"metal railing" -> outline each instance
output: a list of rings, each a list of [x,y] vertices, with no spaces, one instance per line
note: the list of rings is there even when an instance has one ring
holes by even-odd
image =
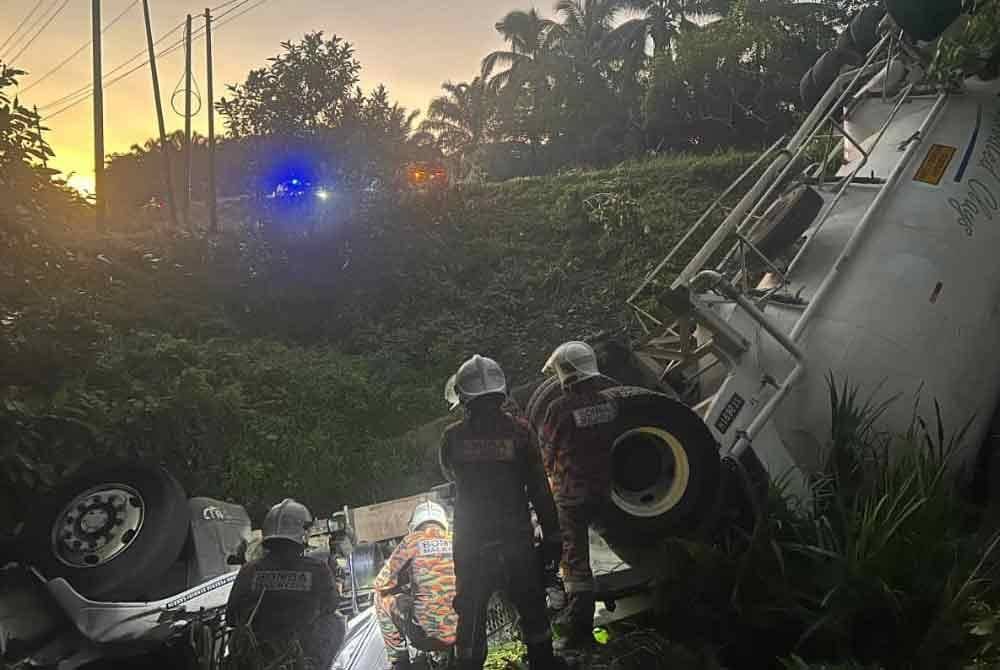
[[[681,348],[672,353],[680,357],[687,357],[695,350],[678,329],[677,315],[660,316],[641,306],[641,300],[652,286],[663,288],[658,280],[694,235],[701,231],[734,192],[766,164],[764,171],[684,267],[671,281],[670,290],[689,285],[692,279],[702,271],[710,269],[720,273],[746,293],[750,291],[750,260],[763,265],[778,281],[756,301],[761,305],[787,285],[790,272],[797,266],[808,246],[867,164],[873,150],[877,147],[900,110],[910,97],[915,85],[911,82],[895,97],[893,108],[870,143],[854,138],[838,117],[852,99],[857,99],[872,76],[883,73],[882,95],[886,97],[890,72],[903,53],[901,34],[890,33],[883,36],[860,66],[840,75],[829,88],[794,135],[786,142],[784,137],[775,142],[718,197],[661,261],[651,270],[628,298],[627,303],[650,340],[677,341]],[[818,141],[829,141],[831,137],[841,138],[857,149],[861,158],[847,175],[843,176],[834,196],[826,201],[812,226],[812,232],[784,268],[778,259],[770,258],[752,242],[752,228],[760,221],[811,147]],[[732,245],[713,266],[711,262],[729,241]],[[819,177],[823,178],[831,153],[822,161]],[[728,273],[734,259],[740,261]],[[840,141],[835,152],[842,150]]]
[[[839,275],[843,261],[851,255],[889,190],[895,185],[919,142],[942,108],[947,92],[940,92],[918,131],[901,150],[901,155],[821,285],[804,306],[790,334],[786,335],[760,309],[788,285],[790,276],[851,185],[855,183],[904,105],[912,98],[922,78],[924,64],[912,56],[900,32],[885,34],[860,66],[838,76],[798,130],[786,143],[784,137],[770,147],[722,193],[626,300],[647,335],[647,343],[661,348],[663,357],[674,360],[664,368],[663,377],[679,366],[693,363],[697,375],[720,362],[732,367],[734,358],[711,344],[717,337],[717,323],[698,319],[698,310],[666,316],[654,314],[640,304],[652,286],[675,294],[684,288],[683,297],[700,288],[714,289],[727,301],[732,302],[768,333],[794,361],[794,368],[763,407],[733,447],[737,453],[746,448],[804,370],[805,361],[795,342]],[[813,179],[823,185],[830,160],[848,144],[860,155],[847,173],[832,179],[832,196],[826,198],[805,239],[786,262],[766,255],[752,240],[753,227],[762,220],[812,145],[837,137],[835,151],[826,150]],[[850,115],[843,110],[862,100],[872,77],[881,73],[881,101],[893,107],[876,132],[863,140],[852,136],[844,122]],[[719,211],[730,196],[766,163],[767,167],[666,289],[659,279],[689,241]],[[767,269],[775,281],[771,287],[756,291],[756,300],[751,300],[751,261]],[[890,80],[904,59],[912,66],[908,80],[899,82],[899,92],[890,96]],[[712,336],[708,343],[693,344],[692,318]],[[714,355],[715,361],[705,365],[702,359]],[[673,349],[666,349],[666,343],[677,343]],[[677,304],[677,300],[667,300],[668,306]]]

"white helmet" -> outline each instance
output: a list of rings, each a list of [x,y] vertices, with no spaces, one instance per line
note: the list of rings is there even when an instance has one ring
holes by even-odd
[[[455,374],[447,381],[445,391],[445,399],[449,402],[452,409],[477,397],[493,394],[506,394],[507,389],[505,376],[497,361],[476,354],[463,363]]]
[[[290,498],[287,498],[269,509],[262,524],[262,539],[265,544],[270,540],[287,540],[302,545],[306,544],[307,531],[313,520],[311,514],[306,506]]]
[[[438,523],[444,530],[448,530],[449,526],[447,514],[444,508],[436,502],[430,501],[425,501],[417,504],[411,516],[409,524],[409,531],[414,532],[427,523]]]
[[[585,342],[577,341],[569,341],[556,348],[544,366],[542,372],[547,375],[556,374],[563,388],[567,388],[573,384],[600,375],[597,363],[597,357],[592,347]]]

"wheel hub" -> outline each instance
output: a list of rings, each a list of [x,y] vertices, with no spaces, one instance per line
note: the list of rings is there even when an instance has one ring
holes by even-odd
[[[145,504],[139,492],[125,484],[103,484],[83,492],[67,504],[57,518],[52,530],[52,548],[55,555],[63,564],[78,568],[96,567],[108,562],[126,549],[140,531],[145,514]]]
[[[619,436],[612,448],[613,479],[611,497],[615,505],[632,516],[643,517],[655,517],[668,511],[678,504],[687,490],[690,476],[690,465],[683,447],[675,435],[656,427],[648,426],[630,430]]]

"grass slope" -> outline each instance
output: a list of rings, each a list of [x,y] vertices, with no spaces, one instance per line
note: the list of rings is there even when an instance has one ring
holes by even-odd
[[[97,238],[79,230],[6,230],[0,233],[0,383],[0,457],[13,464],[10,490],[26,494],[88,458],[112,455],[152,458],[168,465],[192,492],[242,500],[256,510],[291,493],[322,511],[416,490],[436,480],[436,466],[392,437],[443,413],[442,383],[460,361],[476,351],[502,361],[515,385],[532,379],[552,347],[562,341],[626,325],[624,298],[710,200],[750,161],[744,154],[699,157],[660,158],[600,172],[582,172],[457,189],[440,202],[417,198],[401,205],[373,202],[366,216],[343,229],[310,238],[268,237],[249,225],[219,237],[138,235]],[[597,193],[614,194],[616,201],[604,223],[585,213],[584,200]]]

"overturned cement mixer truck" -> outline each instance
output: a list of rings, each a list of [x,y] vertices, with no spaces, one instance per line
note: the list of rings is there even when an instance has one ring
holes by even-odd
[[[1000,171],[1000,84],[995,53],[981,73],[929,73],[933,51],[944,33],[961,22],[963,0],[886,0],[886,7],[866,9],[855,17],[837,48],[823,55],[801,81],[808,117],[793,136],[770,147],[695,223],[627,300],[646,334],[630,353],[626,386],[606,392],[621,407],[613,450],[613,502],[618,518],[609,523],[608,541],[624,560],[637,565],[651,542],[666,535],[690,536],[703,530],[726,493],[723,463],[789,481],[789,490],[808,502],[811,476],[821,468],[829,428],[828,375],[855,384],[861,394],[918,398],[923,415],[939,402],[943,422],[954,431],[967,424],[963,446],[953,463],[956,472],[993,471],[989,437],[1000,393]],[[127,642],[185,631],[188,619],[209,608],[221,609],[236,568],[228,562],[229,547],[250,531],[246,513],[213,501],[190,502],[164,472],[109,472],[70,484],[37,524],[36,542],[21,542],[41,555],[22,558],[84,639],[70,651],[80,662],[106,652],[110,636],[122,632]],[[560,388],[551,379],[535,389],[524,408],[536,428]],[[909,430],[915,403],[896,402],[881,415],[881,428],[897,434]],[[8,618],[0,617],[0,651],[30,620],[7,592]],[[674,264],[690,240],[707,233],[707,241],[678,272]],[[19,637],[49,639],[44,625]],[[201,522],[233,524],[207,532]],[[24,601],[52,604],[29,592]],[[148,618],[134,631],[135,611]],[[741,191],[745,193],[732,208],[723,207]]]
[[[885,8],[868,8],[856,16],[835,49],[825,54],[803,78],[801,89],[808,116],[795,134],[773,145],[719,198],[642,283],[628,301],[645,333],[632,358],[666,389],[685,402],[632,386],[607,391],[623,408],[613,454],[613,501],[621,523],[611,525],[608,541],[630,563],[652,537],[695,534],[708,520],[725,484],[719,465],[740,461],[751,471],[786,480],[786,490],[808,504],[811,476],[821,469],[830,429],[830,379],[851,384],[861,397],[902,398],[887,406],[879,425],[888,434],[905,434],[916,412],[933,419],[939,402],[942,422],[953,434],[968,426],[952,464],[961,488],[972,471],[988,472],[990,431],[1000,391],[1000,182],[1000,84],[993,75],[929,76],[931,58],[944,33],[961,29],[964,9],[960,0],[888,0]],[[525,409],[536,429],[560,387],[551,379],[536,389]],[[673,263],[686,243],[700,232],[708,239],[679,272]]]

